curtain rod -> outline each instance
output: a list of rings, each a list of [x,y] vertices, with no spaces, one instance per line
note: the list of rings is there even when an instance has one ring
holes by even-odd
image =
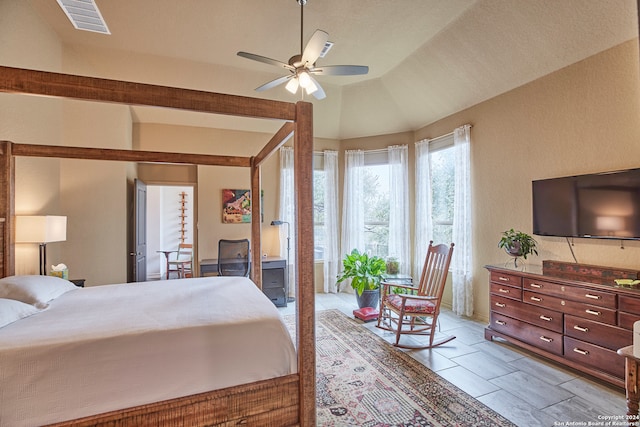
[[[451,132],[445,134],[432,138],[424,138],[426,139],[430,142],[440,139],[448,137],[454,134],[455,131],[451,131]],[[467,127],[472,128],[472,125],[464,125],[460,127],[469,126]]]
[[[454,133],[454,131],[450,132],[436,137],[434,138],[427,138],[429,142],[435,141],[436,140],[445,138],[453,135]]]

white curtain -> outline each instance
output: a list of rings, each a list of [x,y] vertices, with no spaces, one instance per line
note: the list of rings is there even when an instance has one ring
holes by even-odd
[[[290,147],[283,147],[279,149],[280,167],[280,190],[279,219],[287,223],[279,226],[280,256],[284,258],[288,257],[288,275],[287,279],[288,287],[288,298],[295,298],[295,281],[296,235],[295,201],[294,182],[294,150]],[[291,249],[287,250],[287,244],[289,244]]]
[[[454,130],[455,183],[453,229],[452,239],[456,243],[451,263],[453,296],[452,309],[458,315],[472,316],[473,311],[472,264],[472,217],[471,202],[472,204],[470,169],[470,125],[465,125]]]
[[[337,289],[336,278],[339,271],[341,259],[338,242],[338,152],[326,150],[323,154],[325,187],[324,186],[324,253],[323,257],[324,275],[324,292],[336,293]]]
[[[342,232],[341,247],[341,259],[344,254],[349,253],[355,248],[364,251],[364,223],[363,194],[364,184],[363,180],[364,154],[363,150],[348,150],[345,154],[345,169],[343,199]],[[348,288],[343,286],[342,289]]]
[[[425,139],[416,143],[416,151],[415,216],[414,250],[413,277],[419,278],[422,271],[429,242],[433,239],[432,209],[431,180],[429,150],[429,140]]]
[[[396,257],[400,263],[400,274],[411,275],[410,240],[409,204],[408,183],[408,145],[392,146],[388,147],[388,152],[390,192],[389,197],[390,201],[389,222],[389,256]]]

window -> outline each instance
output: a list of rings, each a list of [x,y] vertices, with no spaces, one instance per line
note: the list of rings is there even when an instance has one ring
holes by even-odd
[[[455,178],[454,173],[455,169],[454,158],[453,137],[431,144],[429,157],[431,173],[433,238],[434,242],[452,242],[454,203],[454,198]]]
[[[323,157],[322,153],[314,153],[313,189],[314,228],[314,257],[315,261],[320,261],[324,259],[324,229],[325,211],[324,207],[325,183],[325,176],[323,164]]]
[[[365,166],[363,171],[364,183],[365,188],[363,192],[364,206],[364,235],[365,249],[369,254],[385,258],[389,255],[388,251],[389,237],[389,168],[388,164],[367,164],[375,161],[365,154]]]

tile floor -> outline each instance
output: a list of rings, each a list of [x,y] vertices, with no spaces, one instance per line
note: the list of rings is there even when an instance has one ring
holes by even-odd
[[[433,349],[408,351],[413,357],[438,374],[518,425],[524,427],[542,426],[607,425],[604,417],[626,415],[626,405],[624,391],[541,358],[501,340],[489,342],[484,339],[484,323],[458,317],[446,309],[440,316],[441,332],[456,335],[456,339]],[[350,316],[357,306],[353,294],[316,294],[316,310],[338,309]],[[362,324],[390,342],[393,337],[392,333],[375,328],[375,322]],[[286,308],[280,308],[282,314],[295,313],[295,303],[289,303]],[[625,425],[615,422],[609,425]]]

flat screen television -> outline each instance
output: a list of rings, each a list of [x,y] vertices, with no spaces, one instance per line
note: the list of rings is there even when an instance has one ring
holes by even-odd
[[[631,239],[640,240],[640,168],[619,171],[537,180],[532,181],[533,209],[533,234],[543,236],[578,237],[612,239]]]

